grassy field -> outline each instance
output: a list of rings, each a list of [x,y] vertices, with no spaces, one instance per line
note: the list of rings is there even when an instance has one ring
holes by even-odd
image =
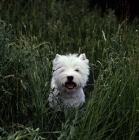
[[[101,18],[99,9],[89,13],[86,2],[77,0],[67,2],[43,0],[23,1],[10,0],[0,2],[0,140],[139,140],[139,27],[137,19],[129,23],[127,20],[119,21],[118,22],[112,11],[108,10],[108,14]],[[84,89],[86,96],[86,103],[80,109],[72,110],[65,110],[62,112],[57,112],[49,107],[47,99],[51,89],[50,88],[52,61],[57,53],[61,54],[74,53],[85,53],[90,63],[90,74],[88,83]]]

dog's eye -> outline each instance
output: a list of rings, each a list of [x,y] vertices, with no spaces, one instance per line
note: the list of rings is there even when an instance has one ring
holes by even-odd
[[[74,71],[79,72],[79,70],[77,69]]]

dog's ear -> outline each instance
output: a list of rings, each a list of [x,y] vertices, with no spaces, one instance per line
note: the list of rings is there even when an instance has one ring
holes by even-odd
[[[60,57],[62,55],[56,54],[55,60],[57,61]]]
[[[86,60],[86,56],[84,52],[83,54],[80,54],[79,58],[83,60]]]
[[[62,56],[58,54],[57,53],[53,61],[53,69],[52,67],[53,71],[57,68],[56,67],[58,62],[58,59]]]

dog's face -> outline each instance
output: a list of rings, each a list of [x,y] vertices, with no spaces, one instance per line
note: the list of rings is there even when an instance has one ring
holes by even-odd
[[[74,91],[73,92],[80,87],[84,87],[85,86],[88,79],[89,72],[88,59],[87,60],[85,54],[81,54],[79,57],[76,55],[75,54],[71,55],[71,54],[66,56],[57,54],[54,60],[53,61],[53,78],[55,82],[55,86],[56,84],[59,89],[60,87],[60,90],[68,90],[66,91],[70,92]]]

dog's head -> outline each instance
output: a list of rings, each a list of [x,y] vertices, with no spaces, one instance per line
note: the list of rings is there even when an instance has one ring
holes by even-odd
[[[85,86],[88,79],[89,71],[89,67],[88,63],[89,63],[88,59],[87,59],[85,54],[80,54],[82,55],[78,56],[76,54],[62,55],[57,54],[54,60],[53,61],[53,76],[55,83],[56,84],[58,88],[65,89],[69,92],[70,92],[74,91],[80,87],[84,87]]]

